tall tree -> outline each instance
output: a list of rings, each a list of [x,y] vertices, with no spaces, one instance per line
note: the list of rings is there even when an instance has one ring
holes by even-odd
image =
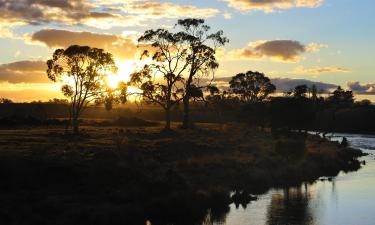
[[[165,129],[169,131],[171,121],[170,112],[172,108],[182,100],[183,96],[183,72],[188,68],[187,53],[186,49],[181,44],[181,36],[177,33],[172,33],[164,29],[158,29],[156,30],[148,30],[137,40],[140,43],[150,44],[149,50],[144,50],[142,57],[147,57],[151,58],[152,62],[144,66],[143,70],[133,73],[131,76],[131,83],[142,90],[142,96],[145,101],[149,103],[155,103],[162,107],[165,111]]]
[[[64,95],[70,99],[70,104],[69,111],[71,123],[74,134],[79,134],[79,118],[89,103],[94,101],[106,103],[106,108],[111,108],[112,102],[117,101],[126,102],[126,85],[122,84],[118,89],[111,89],[105,84],[106,77],[109,73],[113,73],[117,71],[113,57],[110,53],[105,52],[103,49],[93,48],[86,46],[73,45],[65,49],[57,49],[53,54],[52,59],[47,61],[48,68],[47,73],[49,79],[55,82],[65,82],[61,89]]]
[[[183,101],[184,109],[183,128],[189,128],[191,124],[190,117],[190,109],[189,111],[190,102],[194,89],[199,88],[204,88],[193,82],[202,77],[214,76],[214,72],[218,67],[219,65],[215,56],[217,48],[225,45],[229,40],[223,36],[223,31],[219,31],[212,33],[209,31],[211,30],[210,26],[206,25],[204,19],[194,19],[190,18],[188,19],[178,20],[177,28],[182,30],[178,34],[181,40],[183,46],[186,46],[187,55],[186,59],[189,64],[189,71],[185,80],[185,91]]]
[[[271,93],[275,92],[276,88],[271,82],[269,78],[262,73],[258,72],[249,71],[245,73],[240,73],[235,76],[229,81],[230,87],[230,91],[235,94],[239,96],[241,100],[247,103],[255,103],[260,102],[266,99]]]

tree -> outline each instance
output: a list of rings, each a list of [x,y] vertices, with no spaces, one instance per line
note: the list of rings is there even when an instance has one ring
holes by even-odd
[[[177,27],[183,31],[177,33],[181,41],[182,46],[186,46],[186,59],[189,65],[189,72],[185,80],[185,91],[183,99],[184,110],[183,123],[182,128],[188,128],[191,126],[189,105],[190,107],[190,102],[193,92],[196,88],[204,88],[193,83],[201,77],[213,76],[215,71],[219,65],[215,56],[217,48],[225,45],[229,40],[223,36],[223,31],[218,31],[215,33],[210,33],[210,28],[203,19],[193,19],[188,19],[178,20]]]
[[[111,107],[112,102],[117,101],[126,102],[126,85],[122,84],[118,89],[110,89],[105,83],[108,73],[115,73],[117,70],[112,54],[106,52],[102,49],[94,48],[87,46],[72,45],[66,49],[57,49],[53,54],[52,59],[47,61],[47,74],[49,79],[55,82],[59,81],[65,83],[61,89],[64,95],[70,99],[70,105],[69,110],[70,120],[74,134],[79,134],[79,118],[84,110],[91,101],[108,103]],[[117,97],[115,98],[115,93]]]
[[[236,111],[232,108],[234,105],[232,101],[231,103],[232,99],[229,96],[228,92],[226,91],[221,91],[218,87],[211,85],[207,87],[208,95],[205,96],[205,100],[206,106],[210,107],[210,111],[212,111],[216,113],[218,118],[219,123],[223,126],[224,124],[224,115],[223,115],[225,111]]]
[[[307,85],[297,85],[297,86],[293,88],[289,93],[288,91],[288,95],[290,95],[296,98],[306,98],[309,91],[309,87],[308,89]]]
[[[316,100],[318,99],[318,90],[316,85],[314,84],[313,84],[310,89],[311,95],[311,99],[315,101]]]
[[[208,85],[200,86],[197,81],[200,77],[207,76],[217,69],[218,65],[215,55],[217,47],[224,45],[229,40],[223,36],[223,32],[209,33],[210,27],[204,24],[204,19],[186,19],[179,20],[175,27],[181,30],[175,32],[171,32],[165,29],[148,30],[138,39],[139,43],[145,43],[150,45],[143,55],[149,55],[151,51],[153,63],[147,66],[146,70],[150,69],[162,75],[164,84],[155,80],[151,81],[146,75],[146,80],[149,84],[154,83],[153,87],[165,88],[166,91],[158,91],[159,94],[164,93],[164,97],[158,99],[146,97],[143,93],[144,97],[160,105],[165,109],[168,116],[169,108],[181,101],[179,97],[182,90],[184,109],[183,127],[187,128],[190,126],[189,109],[189,102],[191,98],[203,98],[203,94],[202,89]],[[173,93],[178,93],[178,96],[173,97]]]
[[[0,104],[10,104],[14,102],[10,99],[4,98],[0,98]]]
[[[181,36],[177,33],[172,33],[164,29],[160,29],[156,30],[147,30],[138,40],[139,43],[144,43],[151,44],[150,50],[145,50],[142,55],[152,59],[152,63],[145,65],[141,71],[133,73],[131,76],[131,83],[142,90],[141,94],[144,100],[149,103],[155,103],[162,107],[165,111],[165,129],[170,131],[170,121],[171,123],[170,113],[171,109],[183,99],[183,79],[182,74],[188,68],[188,63],[186,59],[187,55],[186,49],[181,46]]]
[[[238,95],[241,100],[247,103],[254,103],[261,102],[267,98],[270,94],[275,92],[276,88],[271,82],[269,78],[262,73],[258,72],[249,71],[245,73],[240,73],[235,76],[229,81],[230,87],[230,91],[235,94]]]
[[[349,90],[345,90],[340,87],[342,86],[338,86],[336,90],[335,89],[327,99],[328,102],[333,104],[337,106],[341,105],[344,106],[352,105],[354,103],[354,99],[353,92]]]

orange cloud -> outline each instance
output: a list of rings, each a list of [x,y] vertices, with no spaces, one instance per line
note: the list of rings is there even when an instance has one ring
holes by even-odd
[[[347,73],[351,72],[351,70],[346,68],[338,67],[322,67],[306,68],[302,67],[304,66],[299,66],[294,69],[292,73],[302,74],[311,75],[319,75],[323,73]]]

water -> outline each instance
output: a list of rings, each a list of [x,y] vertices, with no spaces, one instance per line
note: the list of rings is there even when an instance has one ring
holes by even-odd
[[[265,194],[259,196],[259,200],[251,203],[244,208],[242,207],[236,208],[235,205],[230,205],[230,212],[219,222],[207,222],[203,224],[232,225],[375,225],[375,159],[371,152],[375,152],[375,136],[365,135],[342,134],[332,137],[332,140],[341,140],[343,136],[347,137],[350,145],[355,148],[359,148],[371,155],[361,158],[367,163],[360,171],[345,174],[341,173],[336,177],[331,180],[318,181],[313,184],[305,184],[299,187],[284,189],[272,189]]]

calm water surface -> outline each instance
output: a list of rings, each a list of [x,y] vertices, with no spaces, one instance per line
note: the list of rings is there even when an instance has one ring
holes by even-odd
[[[362,158],[367,162],[365,166],[357,172],[347,173],[341,173],[330,181],[318,181],[313,184],[308,184],[293,188],[285,189],[271,189],[268,193],[259,196],[259,200],[251,203],[245,208],[241,207],[237,208],[231,204],[229,213],[219,222],[205,222],[202,224],[231,225],[375,225],[375,161],[373,153],[375,153],[375,136],[363,135],[337,134],[331,140],[341,140],[344,135],[353,147],[362,149],[364,151],[370,153],[370,155]]]

